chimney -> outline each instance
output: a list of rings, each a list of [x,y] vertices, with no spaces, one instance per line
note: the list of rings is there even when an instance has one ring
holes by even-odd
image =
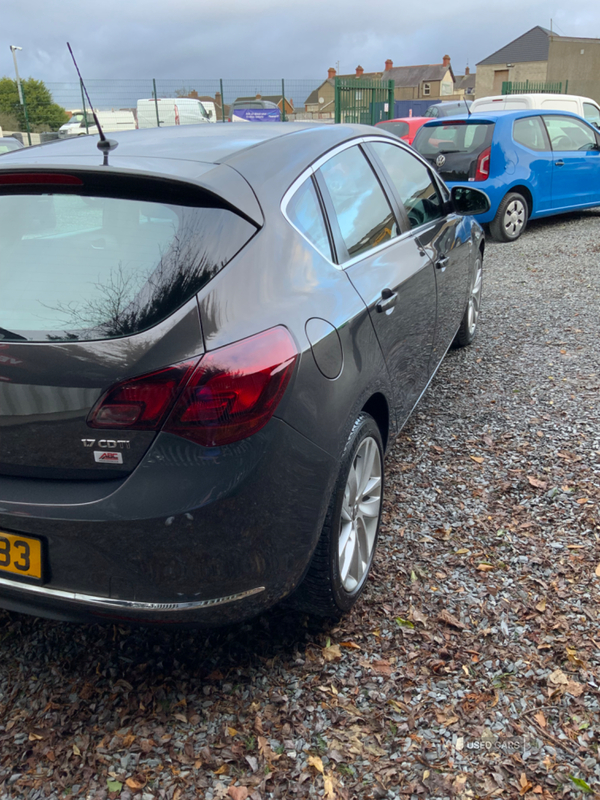
[[[362,77],[364,70],[361,65],[360,67],[360,65],[356,67],[356,78],[358,78]]]
[[[389,71],[390,70],[393,68],[393,62],[391,59],[387,59],[385,63],[385,71]]]
[[[336,70],[332,67],[331,66],[328,70],[328,79],[332,79],[335,78],[336,74]]]
[[[465,71],[465,75],[469,75],[470,73],[470,67],[468,66],[466,66]]]
[[[449,67],[451,59],[449,55],[444,55],[443,60],[443,66],[445,67]]]

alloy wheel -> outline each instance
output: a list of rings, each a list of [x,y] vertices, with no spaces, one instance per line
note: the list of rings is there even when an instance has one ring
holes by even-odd
[[[468,304],[467,319],[468,333],[470,337],[473,335],[477,325],[480,311],[482,284],[482,262],[480,257],[476,263],[474,276],[472,282]]]
[[[369,436],[362,441],[353,461],[345,487],[338,544],[338,552],[340,577],[344,590],[351,593],[360,585],[371,563],[375,542],[382,499],[382,462],[380,452],[375,440]]]
[[[508,237],[512,239],[517,238],[520,234],[525,225],[526,219],[526,210],[522,201],[515,198],[507,206],[504,215],[504,227]]]

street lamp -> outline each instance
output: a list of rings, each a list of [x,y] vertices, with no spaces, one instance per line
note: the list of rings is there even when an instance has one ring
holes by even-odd
[[[14,64],[19,98],[20,104],[23,106],[28,138],[28,142],[30,146],[32,145],[28,116],[20,79],[17,62],[16,52],[17,50],[22,51],[21,47],[13,45],[10,45],[10,49],[12,53]]]

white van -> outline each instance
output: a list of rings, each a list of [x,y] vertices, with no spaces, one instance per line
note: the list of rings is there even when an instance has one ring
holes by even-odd
[[[471,113],[488,112],[500,110],[538,109],[549,110],[558,110],[571,112],[579,115],[600,129],[600,107],[593,99],[576,95],[558,94],[537,94],[533,93],[482,97],[475,100],[472,104],[470,109]]]
[[[126,130],[135,130],[137,126],[136,119],[133,111],[125,110],[116,110],[104,111],[94,110],[104,133],[111,133]],[[82,111],[75,111],[68,122],[59,128],[58,135],[62,139],[89,134],[98,134],[98,130],[95,124],[91,111],[87,111],[85,115]]]
[[[159,122],[161,126],[168,126],[207,123],[211,121],[207,112],[202,102],[192,98],[160,98],[142,99],[137,101],[137,116],[139,129],[157,127]]]

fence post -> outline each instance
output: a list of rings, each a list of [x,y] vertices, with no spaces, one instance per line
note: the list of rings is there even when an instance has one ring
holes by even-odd
[[[225,122],[225,105],[224,96],[223,85],[223,81],[221,78],[220,80],[221,103],[222,109],[222,122]]]
[[[565,89],[565,94],[568,94],[568,79],[566,80]],[[561,93],[562,87],[562,81],[560,84],[559,93]]]
[[[153,93],[155,104],[156,115],[157,123],[157,127],[160,127],[160,123],[157,98],[156,82],[154,78],[153,80]]]
[[[80,77],[80,87],[84,120],[86,130],[86,134],[89,134],[89,130],[87,118],[87,114],[84,96],[83,87],[83,82]]]
[[[393,79],[390,79],[388,83],[388,119],[393,119],[395,115],[394,113],[395,97],[395,84]]]
[[[286,120],[287,122],[285,107],[285,91],[284,80],[282,77],[282,112],[281,121],[285,122]]]
[[[335,86],[334,90],[335,94],[335,116],[334,123],[341,123],[341,95],[340,78],[335,76]]]

